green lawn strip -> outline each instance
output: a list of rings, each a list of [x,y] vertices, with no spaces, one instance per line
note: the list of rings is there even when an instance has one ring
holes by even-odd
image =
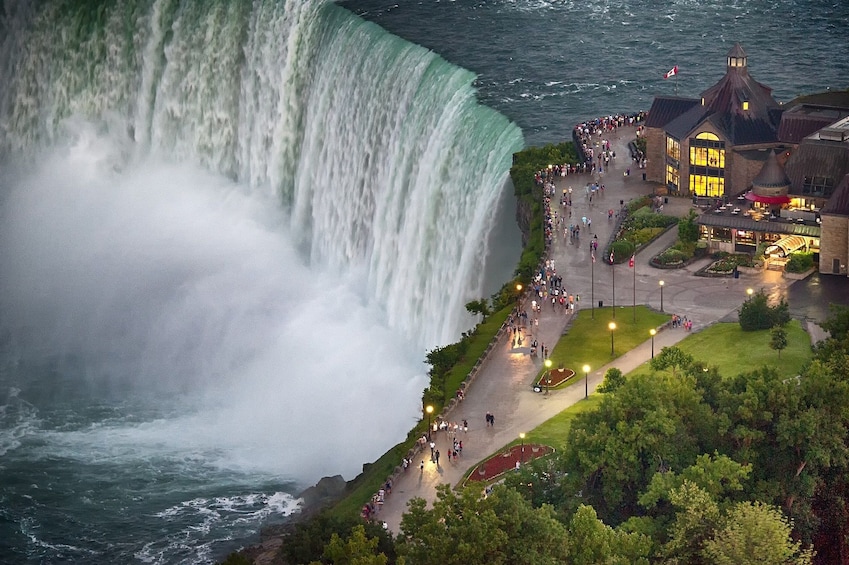
[[[552,369],[556,369],[561,366],[574,370],[577,375],[556,388],[564,388],[582,380],[584,375],[582,367],[586,364],[593,371],[632,349],[650,338],[649,330],[660,326],[669,320],[669,316],[650,309],[639,304],[636,309],[636,323],[632,306],[616,307],[616,319],[612,319],[612,307],[596,308],[594,314],[587,308],[582,309],[567,332],[554,347],[551,353]],[[611,343],[608,325],[612,321],[616,323],[614,334],[614,357],[611,356]],[[543,377],[545,370],[541,369],[534,382],[537,383]]]
[[[757,370],[766,365],[775,367],[780,375],[790,377],[797,375],[802,367],[811,359],[810,338],[797,320],[792,320],[786,327],[789,346],[781,352],[780,361],[777,352],[769,347],[770,331],[743,332],[738,323],[717,323],[701,331],[688,336],[676,345],[695,359],[716,367],[722,376],[731,377],[741,373]],[[580,413],[597,408],[604,395],[596,392],[586,400],[579,401],[532,430],[526,432],[525,442],[549,445],[556,449],[564,449],[567,436],[574,418]],[[648,362],[628,373],[628,377],[637,374],[650,374],[651,370]],[[555,348],[554,353],[574,334],[571,330],[569,335],[563,337]],[[609,356],[609,334],[606,350]],[[670,329],[669,331],[685,331],[682,329]],[[611,320],[604,317],[604,324]],[[638,308],[638,324],[640,320],[640,313]],[[518,438],[513,444],[521,442]],[[583,379],[573,378],[578,381]]]
[[[382,455],[377,461],[365,466],[364,471],[353,480],[348,482],[349,493],[331,509],[332,513],[338,515],[359,515],[363,505],[370,501],[372,497],[386,482],[414,442],[415,438],[411,441],[406,441],[395,446]],[[412,472],[412,465],[408,472]]]
[[[556,451],[566,448],[566,439],[574,418],[580,413],[595,409],[601,401],[602,394],[592,394],[588,399],[580,401],[564,410],[535,428],[527,432],[523,442],[527,445],[536,444],[551,446]],[[522,443],[517,431],[517,438],[503,448],[478,462],[467,471],[460,484],[466,484],[470,475],[481,465],[493,458],[499,456],[505,450]]]
[[[602,393],[590,394],[588,399],[579,401],[543,423],[526,434],[525,442],[552,446],[555,450],[563,450],[566,446],[566,439],[574,419],[578,414],[595,409],[601,401]],[[517,439],[514,443],[518,443],[522,440]]]
[[[349,483],[350,492],[332,508],[332,512],[342,515],[351,513],[358,514],[361,509],[382,486],[408,451],[426,430],[426,420],[422,420],[409,432],[407,440],[393,447],[376,461],[366,467],[362,473]],[[479,325],[464,357],[447,375],[445,389],[451,398],[485,350],[511,312],[513,307],[509,306],[489,316],[486,321]],[[435,415],[440,413],[442,407],[436,407]]]
[[[717,369],[723,377],[729,378],[741,373],[757,370],[765,366],[774,367],[780,376],[789,377],[798,375],[803,366],[811,359],[810,337],[805,331],[798,320],[791,320],[786,326],[788,345],[780,354],[769,346],[771,338],[770,330],[744,332],[736,322],[718,323],[691,335],[677,344],[680,349],[695,359]],[[629,374],[649,374],[651,371],[648,364],[643,364]],[[685,331],[682,329],[671,329],[667,331]]]
[[[491,315],[477,327],[477,331],[469,343],[467,351],[463,357],[446,375],[444,388],[446,395],[445,402],[447,403],[456,393],[462,383],[486,350],[490,343],[513,309],[512,304]]]

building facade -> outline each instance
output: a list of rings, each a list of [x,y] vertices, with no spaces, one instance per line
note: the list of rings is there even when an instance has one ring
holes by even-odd
[[[662,185],[669,194],[692,197],[695,204],[705,209],[699,220],[702,236],[711,248],[739,252],[754,252],[761,244],[771,252],[774,264],[780,266],[788,253],[799,250],[812,251],[819,259],[820,272],[846,275],[849,262],[849,190],[845,176],[849,173],[849,91],[807,99],[786,108],[772,97],[771,89],[749,75],[748,58],[741,45],[735,44],[726,57],[726,73],[716,84],[702,92],[700,98],[656,97],[645,121],[647,146],[646,179]]]

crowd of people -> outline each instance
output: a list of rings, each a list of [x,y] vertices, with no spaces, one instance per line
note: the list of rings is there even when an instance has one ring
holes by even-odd
[[[587,215],[571,221],[573,191],[570,186],[557,195],[555,181],[569,175],[585,173],[600,174],[616,159],[616,153],[606,135],[613,135],[619,127],[636,126],[639,138],[647,113],[641,112],[633,114],[610,115],[583,122],[575,126],[574,136],[579,156],[579,163],[552,164],[534,174],[536,184],[543,189],[543,223],[546,254],[549,255],[556,236],[561,233],[573,243],[578,242],[582,231],[592,234],[592,219]],[[512,347],[527,347],[531,356],[541,355],[542,360],[548,358],[550,352],[546,345],[537,341],[538,328],[543,307],[550,304],[553,311],[572,315],[580,301],[580,295],[568,292],[552,258],[547,259],[535,275],[528,289],[527,304],[520,301],[506,322]],[[462,454],[464,437],[468,430],[468,421],[450,422],[440,418],[418,441],[420,454],[424,455],[430,447],[430,462],[438,468],[443,454],[437,446],[438,440],[444,438],[439,444],[445,451],[449,461],[457,461]],[[391,494],[391,478],[363,508],[363,517],[368,520],[376,519],[386,496]],[[603,197],[605,188],[597,175],[594,180],[585,184],[584,192],[591,209],[594,200]],[[417,463],[421,474],[427,465],[426,459],[403,457],[401,464],[404,474]],[[495,416],[490,412],[486,412],[486,427],[495,427]],[[673,326],[680,324],[689,330],[691,322],[673,317]],[[598,245],[597,236],[589,242],[595,255]],[[620,213],[611,208],[607,210],[609,221]],[[463,400],[464,390],[458,392],[458,399]],[[644,156],[640,156],[639,166],[644,166]],[[559,200],[560,207],[551,206]]]
[[[632,114],[624,114],[604,116],[577,124],[574,129],[573,136],[584,172],[602,173],[611,160],[615,158],[615,152],[611,150],[609,140],[602,138],[606,134],[611,135],[615,133],[617,128],[625,126],[636,126],[638,131],[637,138],[643,130],[643,123],[647,116],[646,111]],[[645,160],[643,155],[637,162],[640,164]]]

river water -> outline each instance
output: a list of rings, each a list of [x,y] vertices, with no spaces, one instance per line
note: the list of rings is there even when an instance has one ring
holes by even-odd
[[[349,8],[378,27],[337,6],[313,2],[193,2],[139,0],[117,3],[6,2],[0,18],[0,433],[0,563],[203,563],[237,547],[265,521],[280,520],[298,507],[292,494],[326,474],[352,475],[403,437],[418,417],[425,349],[454,339],[473,322],[462,306],[508,277],[518,252],[505,181],[512,153],[524,145],[566,140],[574,123],[603,114],[645,110],[657,93],[696,96],[724,74],[727,49],[740,40],[749,55],[750,72],[785,102],[799,93],[849,86],[848,6],[841,2],[683,1],[358,1]],[[675,64],[681,69],[677,81],[661,78]]]

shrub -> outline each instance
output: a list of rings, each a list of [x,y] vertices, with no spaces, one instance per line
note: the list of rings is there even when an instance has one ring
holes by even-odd
[[[785,271],[793,273],[801,273],[810,269],[814,266],[813,253],[809,252],[797,252],[790,255],[789,260],[785,267]]]
[[[627,240],[632,242],[637,248],[649,242],[658,234],[662,231],[662,228],[657,228],[647,227],[635,231],[629,234]]]
[[[737,265],[736,259],[733,256],[728,258],[720,259],[711,265],[708,271],[725,273],[732,272]]]
[[[610,248],[614,255],[614,263],[621,263],[629,258],[634,254],[636,247],[632,242],[625,240],[617,240],[612,243]]]
[[[674,248],[669,248],[660,253],[656,258],[657,262],[663,265],[670,265],[682,263],[690,258],[686,253]]]
[[[776,306],[769,307],[766,295],[762,289],[744,302],[739,311],[739,321],[741,328],[745,331],[752,331],[764,329],[769,329],[775,326],[780,326],[785,324],[790,320],[789,311],[789,306],[783,298]]]
[[[603,393],[613,392],[614,391],[625,383],[625,378],[621,370],[615,367],[607,370],[605,374],[603,384],[598,390]]]
[[[638,198],[631,201],[626,206],[629,213],[633,213],[642,208],[648,207],[650,208],[652,204],[652,198],[649,196],[645,196]]]
[[[695,211],[691,209],[686,217],[679,221],[678,226],[678,233],[680,241],[687,243],[695,243],[699,237],[699,229],[696,223],[696,215]]]
[[[754,267],[754,256],[747,254],[739,254],[735,256],[736,258],[737,266]]]

